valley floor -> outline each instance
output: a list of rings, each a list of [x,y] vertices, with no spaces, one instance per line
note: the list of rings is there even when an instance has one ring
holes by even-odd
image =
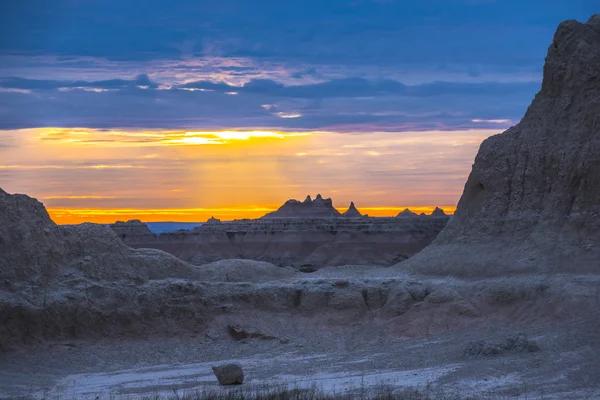
[[[364,390],[383,385],[398,389],[412,387],[434,394],[445,393],[443,398],[536,399],[600,399],[599,321],[571,321],[568,325],[545,325],[518,330],[537,342],[542,350],[532,353],[508,353],[483,357],[465,357],[464,350],[472,340],[499,340],[515,332],[516,327],[506,330],[499,327],[411,339],[389,338],[374,331],[369,334],[369,327],[326,329],[311,336],[289,337],[282,340],[247,339],[235,342],[225,331],[212,330],[193,336],[88,343],[75,341],[40,345],[0,355],[0,398],[62,399],[135,399],[159,395],[168,398],[197,390],[232,390],[219,388],[210,366],[227,360],[242,363],[246,376],[244,387],[273,386],[309,388],[315,386],[327,393],[339,394],[349,390]]]

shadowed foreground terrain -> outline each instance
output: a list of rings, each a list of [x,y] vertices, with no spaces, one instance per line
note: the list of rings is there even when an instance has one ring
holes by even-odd
[[[310,274],[264,262],[231,259],[195,266],[159,250],[129,248],[107,227],[91,224],[63,227],[53,224],[42,204],[24,195],[0,194],[0,398],[131,398],[183,396],[185,391],[219,390],[209,367],[228,360],[241,363],[247,377],[243,386],[250,393],[264,387],[311,388],[315,385],[325,394],[341,396],[349,390],[361,398],[377,397],[372,388],[382,388],[397,397],[417,387],[419,398],[506,398],[585,399],[600,398],[600,245],[600,14],[583,24],[570,20],[559,25],[546,59],[542,88],[518,125],[483,142],[454,217],[434,242],[415,257],[389,268],[349,265],[325,268]]]

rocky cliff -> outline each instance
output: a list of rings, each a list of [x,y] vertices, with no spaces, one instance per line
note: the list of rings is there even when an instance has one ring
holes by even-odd
[[[585,24],[569,20],[560,24],[549,48],[544,68],[542,86],[520,123],[501,134],[490,137],[482,143],[453,218],[429,249],[400,267],[417,272],[437,274],[494,275],[518,272],[600,272],[600,15],[595,15]]]

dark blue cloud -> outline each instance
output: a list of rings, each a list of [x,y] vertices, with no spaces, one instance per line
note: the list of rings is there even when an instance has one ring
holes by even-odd
[[[384,0],[223,0],[219,1],[115,0],[5,0],[0,2],[0,77],[0,128],[37,126],[144,127],[248,127],[267,126],[294,129],[326,129],[339,126],[351,130],[474,126],[471,120],[519,119],[538,88],[544,56],[558,22],[565,19],[585,20],[598,9],[597,0],[438,0],[418,1]],[[80,90],[58,91],[62,89],[108,89],[103,94]],[[477,122],[479,128],[489,122]]]
[[[98,82],[69,82],[18,80],[8,81],[14,89],[30,89],[32,93],[13,93],[0,90],[0,103],[5,105],[0,111],[0,129],[52,126],[80,126],[100,128],[134,127],[149,128],[211,129],[268,127],[282,129],[396,130],[451,129],[488,126],[487,120],[518,120],[539,87],[539,83],[515,83],[509,84],[487,83],[478,84],[437,82],[429,84],[407,86],[395,81],[380,81],[372,82],[358,78],[351,80],[338,80],[303,86],[286,86],[270,80],[256,80],[238,88],[221,83],[195,82],[184,85],[187,89],[208,89],[208,91],[190,91],[177,87],[168,89],[152,87],[141,89],[135,86],[104,92],[49,90],[68,86],[97,88]],[[147,83],[146,78],[125,82]],[[113,87],[112,83],[104,83],[104,87]],[[482,120],[474,124],[473,119]]]
[[[207,81],[193,81],[180,86],[178,88],[190,88],[224,92],[233,92],[266,95],[276,97],[289,97],[313,99],[335,97],[355,97],[399,95],[412,97],[435,96],[452,94],[457,96],[466,95],[479,95],[494,96],[514,94],[521,94],[529,96],[539,88],[539,82],[502,83],[490,82],[481,83],[435,82],[425,84],[408,86],[393,80],[382,80],[372,81],[361,78],[347,78],[332,80],[315,84],[287,86],[281,83],[270,80],[261,79],[253,80],[241,87],[220,83],[215,83]]]
[[[111,89],[117,89],[129,87],[146,86],[150,88],[154,88],[158,85],[149,79],[148,75],[142,74],[131,80],[117,79],[94,81],[85,81],[81,80],[73,81],[44,80],[36,79],[29,79],[16,77],[0,78],[0,87],[4,88],[13,89],[33,90],[44,89],[75,88],[88,88]]]

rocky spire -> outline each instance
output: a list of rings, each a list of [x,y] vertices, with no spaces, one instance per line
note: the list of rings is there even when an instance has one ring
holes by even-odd
[[[352,201],[347,211],[342,214],[343,217],[355,218],[362,217],[362,214],[357,210],[353,201]]]

